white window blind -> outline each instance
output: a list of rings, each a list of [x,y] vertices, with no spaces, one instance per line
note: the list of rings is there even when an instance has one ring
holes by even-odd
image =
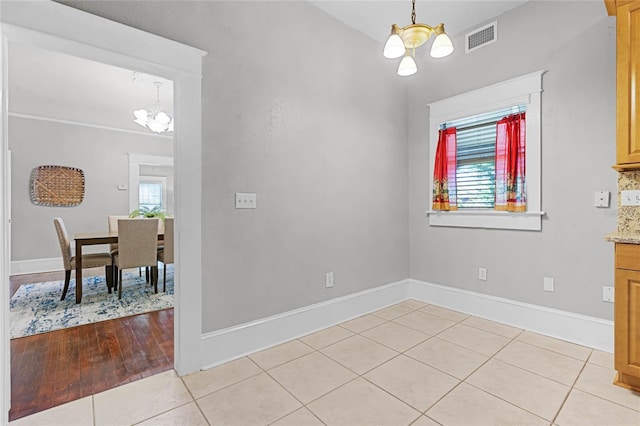
[[[456,127],[457,151],[457,167],[456,171],[457,187],[457,208],[462,209],[490,209],[494,208],[495,192],[495,159],[496,125],[499,120],[508,115],[526,111],[524,104],[471,116],[443,123],[443,128]]]

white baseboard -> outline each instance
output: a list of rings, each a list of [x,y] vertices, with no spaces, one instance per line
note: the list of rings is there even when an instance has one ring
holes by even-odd
[[[44,258],[42,259],[15,261],[11,262],[11,275],[17,275],[32,274],[46,272],[64,271],[62,258]],[[133,271],[138,270],[138,268],[130,268],[125,271]],[[159,266],[159,270],[163,270],[164,265],[160,263]],[[74,276],[72,275],[72,280]]]
[[[202,339],[202,362],[204,370],[337,324],[410,298],[418,300],[560,339],[607,352],[613,352],[613,322],[597,318],[450,287],[434,284],[412,279],[408,279],[319,303],[247,323],[203,334]]]
[[[203,334],[202,339],[202,358],[203,370],[276,345],[337,324],[402,301],[408,298],[407,292],[408,284],[407,280],[393,283],[286,312],[243,324]]]
[[[11,261],[11,275],[20,275],[64,270],[63,265],[63,261],[61,257],[56,258],[47,258],[27,260]]]
[[[613,321],[606,320],[574,313],[516,301],[441,285],[433,284],[412,279],[407,280],[409,297],[458,311],[571,342],[603,351],[612,353],[614,340]]]

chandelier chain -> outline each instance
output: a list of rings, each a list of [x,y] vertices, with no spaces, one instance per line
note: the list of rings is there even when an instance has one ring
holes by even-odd
[[[416,19],[415,6],[416,0],[412,0],[412,15],[411,13],[412,24],[414,24],[416,23]]]

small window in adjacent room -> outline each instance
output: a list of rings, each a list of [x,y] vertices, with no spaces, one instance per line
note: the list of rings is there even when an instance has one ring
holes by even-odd
[[[146,208],[150,210],[155,208],[162,209],[164,208],[163,199],[164,187],[163,183],[158,181],[152,182],[141,181],[139,184],[139,208]]]
[[[541,172],[540,152],[541,148],[540,129],[542,78],[544,71],[540,71],[429,104],[430,110],[430,196],[429,225],[434,226],[535,230],[541,230],[540,188]]]

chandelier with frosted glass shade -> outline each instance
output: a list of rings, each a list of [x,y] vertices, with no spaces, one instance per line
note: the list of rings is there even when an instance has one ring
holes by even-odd
[[[173,118],[167,113],[163,111],[160,102],[160,88],[163,83],[157,82],[152,83],[156,86],[157,96],[156,103],[154,106],[144,109],[135,110],[133,113],[135,117],[134,122],[150,130],[155,133],[161,133],[174,130],[174,125]]]
[[[415,4],[415,0],[412,0],[412,12],[411,16],[412,24],[404,27],[399,27],[395,24],[392,24],[391,33],[384,46],[383,55],[387,58],[393,59],[402,57],[397,70],[398,75],[403,76],[409,76],[417,73],[417,65],[415,61],[415,49],[426,43],[434,33],[436,36],[431,47],[430,55],[435,58],[441,58],[447,56],[452,53],[454,49],[451,40],[445,32],[443,23],[438,24],[435,28],[424,24],[416,23]]]

